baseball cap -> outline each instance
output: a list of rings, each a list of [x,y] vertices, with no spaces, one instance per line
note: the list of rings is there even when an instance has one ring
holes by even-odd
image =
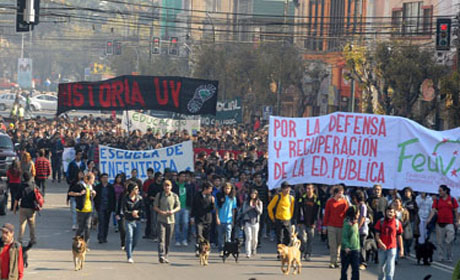
[[[11,233],[14,233],[14,225],[13,225],[9,223],[5,223],[2,227],[2,231],[7,231]]]

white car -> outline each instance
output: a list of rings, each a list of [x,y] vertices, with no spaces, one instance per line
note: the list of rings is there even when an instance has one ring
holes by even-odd
[[[31,98],[32,103],[34,103],[34,102],[39,104],[42,110],[52,111],[56,111],[57,109],[57,102],[58,100],[57,96],[52,95],[48,94],[38,94],[40,95],[36,95]]]
[[[7,93],[7,94],[0,95],[0,111],[3,111],[11,109],[14,103],[16,98],[16,94],[11,93]],[[41,110],[41,105],[35,101],[31,100],[31,104],[30,104],[32,112],[33,111],[37,111]],[[26,103],[26,98],[20,95],[18,96],[19,100],[19,102],[25,109]]]

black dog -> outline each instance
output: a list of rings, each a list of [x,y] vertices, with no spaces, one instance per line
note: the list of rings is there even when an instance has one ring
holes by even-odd
[[[423,264],[426,265],[430,265],[431,262],[433,262],[433,258],[434,250],[436,250],[435,244],[431,243],[428,239],[422,244],[417,243],[415,246],[416,256],[417,260],[417,264],[420,264],[420,262],[423,258]]]
[[[238,262],[239,254],[240,253],[241,241],[238,239],[233,240],[235,241],[229,242],[225,242],[223,251],[224,253],[222,257],[224,264],[226,260],[231,254],[235,259],[235,262]]]
[[[24,267],[28,268],[28,251],[32,248],[33,244],[34,243],[29,242],[28,245],[22,248],[23,260]]]

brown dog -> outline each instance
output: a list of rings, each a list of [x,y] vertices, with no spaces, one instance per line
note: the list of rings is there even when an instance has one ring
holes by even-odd
[[[210,254],[210,250],[211,248],[210,244],[207,240],[203,239],[199,241],[199,251],[200,265],[205,266],[209,265],[208,264],[208,259]]]
[[[283,244],[278,244],[277,249],[279,256],[280,254],[281,264],[281,271],[286,275],[288,275],[290,271],[291,266],[295,266],[296,269],[293,270],[293,274],[300,274],[301,272],[301,254],[299,249],[295,246],[287,246]],[[285,269],[284,267],[287,262],[287,268]]]
[[[87,250],[87,246],[85,241],[83,237],[81,236],[75,236],[73,239],[72,250],[75,269],[75,271],[83,269],[83,263],[84,265]]]

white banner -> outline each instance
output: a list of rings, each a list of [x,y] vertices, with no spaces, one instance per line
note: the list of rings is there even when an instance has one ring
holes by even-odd
[[[148,128],[151,128],[154,134],[158,132],[162,135],[168,132],[179,131],[187,130],[190,135],[195,135],[196,132],[200,130],[200,120],[179,120],[164,118],[157,118],[144,114],[133,111],[129,111],[123,114],[123,121],[122,119],[123,128],[127,130],[134,130],[138,129],[145,134]]]
[[[75,151],[74,147],[65,147],[62,156],[63,168],[65,173],[67,173],[68,166],[72,160],[73,161],[75,158]]]
[[[21,88],[32,88],[32,59],[30,58],[18,58],[18,83]]]
[[[99,148],[99,168],[101,173],[107,173],[111,182],[113,181],[116,175],[123,172],[129,178],[131,175],[131,169],[137,169],[139,178],[143,180],[147,179],[147,168],[153,168],[155,173],[158,171],[163,172],[167,168],[178,172],[186,170],[194,171],[193,152],[193,148],[192,141],[187,141],[175,145],[160,149],[152,150],[143,150],[139,151],[135,150],[123,150],[100,145]]]
[[[270,117],[269,134],[268,184],[270,189],[278,187],[284,180],[291,184],[308,183],[331,184],[343,183],[349,186],[362,186],[369,187],[380,183],[384,188],[399,189],[409,186],[418,191],[436,193],[440,184],[444,184],[450,187],[454,196],[460,196],[460,128],[444,131],[434,131],[426,128],[413,121],[400,117],[364,114],[342,113],[334,113],[326,116],[307,118],[294,118]]]

